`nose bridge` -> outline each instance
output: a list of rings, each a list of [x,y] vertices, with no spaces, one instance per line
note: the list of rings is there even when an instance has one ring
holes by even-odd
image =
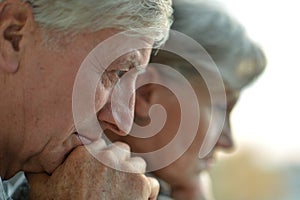
[[[229,118],[227,115],[222,132],[217,142],[216,147],[223,149],[228,150],[232,149],[234,147],[234,143],[233,141],[231,128]]]
[[[136,79],[132,79],[130,84],[129,85],[129,92],[128,90],[130,97],[129,96],[128,108],[130,113],[132,114],[129,114],[133,116],[134,114],[135,104],[135,100],[136,92],[135,83]]]
[[[117,126],[126,133],[128,133],[131,129],[133,122],[134,113],[135,99],[135,89],[136,73],[134,72],[129,72],[121,78],[121,79],[115,87],[111,95],[111,109],[113,118]]]
[[[129,110],[132,114],[133,115],[135,103],[135,97],[136,87],[135,89],[137,76],[136,72],[136,69],[131,69],[126,75],[122,77],[120,82],[118,83],[122,86],[118,87],[123,91],[120,91],[120,101],[124,103],[127,105]]]

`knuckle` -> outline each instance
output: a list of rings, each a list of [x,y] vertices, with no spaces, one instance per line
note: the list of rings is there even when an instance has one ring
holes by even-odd
[[[140,186],[141,189],[147,191],[149,190],[150,186],[146,176],[142,174],[132,174],[132,176],[136,177],[134,178],[135,180],[136,185]]]
[[[146,162],[143,158],[139,157],[133,157],[129,159],[128,158],[128,162],[130,165],[133,173],[144,173],[146,170],[146,166],[147,166]]]
[[[111,161],[115,160],[116,156],[115,156],[114,152],[113,152],[109,150],[105,150],[101,152],[99,156],[101,158],[106,161]]]
[[[87,150],[84,146],[80,146],[78,147],[77,147],[73,150],[69,156],[70,159],[83,160],[85,160],[90,157],[90,156]]]
[[[133,157],[128,160],[132,163],[142,164],[140,165],[146,165],[146,161],[141,157]]]
[[[141,189],[143,194],[149,195],[151,192],[151,187],[147,178],[145,175],[140,175],[139,178],[138,182],[140,183]]]
[[[151,187],[149,182],[144,174],[128,173],[122,172],[122,173],[124,176],[124,180],[126,180],[125,184],[123,185],[126,189],[131,195],[132,198],[130,199],[148,199],[151,193]]]
[[[112,168],[116,168],[114,167],[118,166],[119,162],[117,157],[116,157],[115,153],[109,150],[106,150],[102,151],[98,157],[98,160],[103,164]]]
[[[130,152],[130,146],[127,144],[126,143],[117,141],[118,142],[112,143],[115,144],[111,147],[120,148],[123,150],[127,150],[126,151]]]
[[[120,168],[122,171],[129,173],[135,173],[136,170],[135,170],[133,166],[130,162],[124,161],[126,162],[122,162]]]

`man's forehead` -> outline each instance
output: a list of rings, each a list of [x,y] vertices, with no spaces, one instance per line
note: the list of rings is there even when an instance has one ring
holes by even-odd
[[[134,68],[138,69],[139,70],[144,70],[148,65],[149,59],[152,49],[151,47],[147,48],[144,48],[131,50],[113,61],[109,68],[110,69],[114,70],[117,69],[127,69],[129,65],[129,69]]]
[[[86,59],[90,61],[88,62],[95,67],[97,71],[112,70],[128,70],[134,67],[138,67],[141,65],[147,64],[150,54],[152,47],[152,43],[148,43],[150,42],[144,38],[139,36],[135,36],[127,35],[127,33],[119,32],[115,32],[117,33],[100,42],[87,56]],[[112,34],[109,31],[108,34]]]

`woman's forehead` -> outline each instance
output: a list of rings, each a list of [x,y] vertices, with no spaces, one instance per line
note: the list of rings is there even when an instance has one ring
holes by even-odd
[[[227,102],[231,102],[235,101],[234,102],[238,100],[239,99],[241,90],[237,89],[229,88],[225,86],[226,90],[226,96]]]
[[[206,99],[206,101],[211,101],[212,96],[213,97],[217,97],[216,102],[222,104],[227,102],[227,104],[234,102],[235,102],[239,99],[241,90],[243,90],[239,88],[235,88],[231,87],[228,83],[224,81],[224,87],[216,87],[208,89],[208,85],[206,83],[203,79],[204,78],[197,77],[195,77],[191,79],[191,81],[192,85],[196,93],[199,98],[203,100]],[[224,100],[223,95],[225,95],[226,102],[220,102]]]

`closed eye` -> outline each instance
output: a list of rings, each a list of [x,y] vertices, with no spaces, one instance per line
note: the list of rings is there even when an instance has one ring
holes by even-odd
[[[115,70],[115,72],[119,79],[120,78],[124,75],[124,74],[128,72],[127,70]]]
[[[228,109],[229,108],[225,105],[227,104],[221,104],[223,105],[219,104],[215,104],[214,106],[217,110],[221,111],[225,111],[225,113]]]

